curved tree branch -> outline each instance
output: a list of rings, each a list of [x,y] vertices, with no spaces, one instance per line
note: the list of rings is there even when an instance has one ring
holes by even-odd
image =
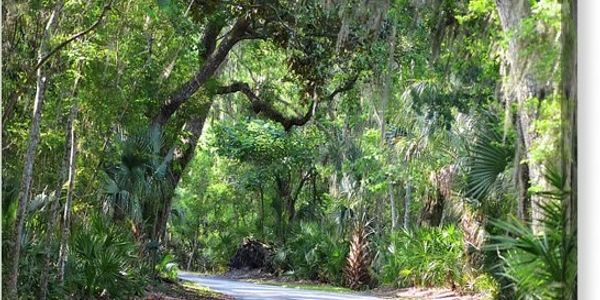
[[[350,90],[354,87],[354,85],[358,79],[359,75],[360,74],[355,74],[357,75],[352,76],[349,80],[345,82],[340,86],[333,91],[327,98],[328,102],[329,101],[333,100],[336,95]]]
[[[69,38],[61,43],[49,52],[43,57],[38,62],[34,68],[33,68],[32,72],[34,72],[48,61],[48,59],[71,42],[85,35],[95,29],[101,22],[105,17],[107,13],[111,6],[112,0],[105,5],[101,14],[96,21],[96,22],[86,29],[80,32],[73,35]]]
[[[317,101],[313,100],[311,104],[311,108],[304,116],[288,117],[275,109],[272,104],[261,99],[252,91],[247,83],[237,82],[227,86],[217,88],[216,93],[219,94],[226,94],[240,92],[244,94],[250,101],[252,111],[257,114],[260,114],[270,119],[283,125],[284,129],[288,131],[294,126],[302,126],[308,122],[316,109]]]
[[[162,106],[158,114],[154,116],[151,127],[162,127],[182,104],[188,99],[212,76],[227,56],[229,52],[243,37],[249,25],[249,21],[247,17],[240,17],[233,26],[233,27],[223,39],[215,51],[213,47],[217,33],[215,28],[209,28],[204,37],[205,46],[204,53],[201,53],[202,56],[206,55],[206,60],[202,67],[194,76],[180,87],[177,92],[171,95]],[[208,52],[213,52],[207,55]]]
[[[278,111],[274,108],[272,104],[259,98],[251,89],[247,83],[241,82],[235,82],[230,85],[216,88],[216,94],[226,94],[240,92],[244,94],[249,99],[251,104],[251,108],[254,113],[262,115],[282,125],[287,132],[294,126],[302,126],[308,122],[314,115],[316,111],[319,102],[316,96],[311,102],[310,109],[302,116],[289,117]],[[359,76],[354,76],[336,89],[326,97],[327,101],[331,100],[338,94],[352,89]]]

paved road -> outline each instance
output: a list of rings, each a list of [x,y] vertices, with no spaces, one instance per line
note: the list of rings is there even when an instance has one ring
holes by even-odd
[[[377,300],[381,298],[372,297],[355,294],[328,292],[312,290],[308,290],[250,283],[215,277],[206,277],[184,272],[180,272],[178,276],[180,279],[194,282],[218,292],[232,296],[236,299],[247,300]]]

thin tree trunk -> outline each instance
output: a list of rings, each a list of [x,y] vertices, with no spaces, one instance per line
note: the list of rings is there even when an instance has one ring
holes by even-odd
[[[59,274],[59,280],[60,284],[64,284],[65,265],[68,258],[68,241],[70,234],[70,221],[72,201],[73,199],[75,174],[76,168],[77,140],[74,124],[71,124],[70,132],[71,148],[70,147],[69,160],[68,185],[62,220],[60,245],[58,262]],[[77,116],[78,108],[77,104],[73,104],[71,113],[74,122]]]
[[[334,171],[330,177],[329,182],[329,193],[332,197],[336,198],[339,197],[339,193],[337,175],[337,171]]]
[[[70,153],[74,143],[72,131],[73,131],[73,126],[77,113],[77,103],[75,102],[72,106],[70,112],[65,131],[65,137],[64,158],[58,180],[57,187],[55,191],[55,197],[53,205],[52,205],[50,218],[47,229],[45,247],[45,255],[41,274],[39,299],[45,300],[47,296],[47,292],[51,255],[51,247],[54,234],[54,229],[56,225],[57,213],[61,197],[63,185],[66,179],[71,157]],[[78,101],[74,98],[76,97],[78,85],[80,78],[79,76],[75,78],[73,86],[72,95],[73,101]]]
[[[8,104],[6,106],[3,111],[3,122],[6,123],[9,121],[13,114],[17,103],[21,97],[21,95],[17,90],[10,95]]]
[[[392,230],[395,230],[397,227],[397,214],[395,201],[394,194],[394,189],[392,184],[391,183],[388,185],[389,199],[390,197],[391,221]]]
[[[40,138],[40,130],[41,116],[46,89],[47,77],[44,66],[37,68],[36,75],[37,80],[36,87],[36,93],[34,101],[33,114],[29,137],[27,152],[24,158],[24,165],[18,199],[19,199],[14,230],[12,255],[9,256],[10,273],[6,293],[9,299],[17,299],[18,291],[19,259],[20,259],[21,241],[26,214],[31,185],[33,169],[33,165],[37,148]],[[50,16],[37,54],[38,64],[47,55],[48,42],[52,33],[56,27],[58,16],[62,9],[62,2],[59,2],[54,8]]]
[[[392,31],[389,38],[389,44],[388,61],[386,70],[386,74],[384,86],[383,101],[383,107],[381,117],[381,139],[384,147],[387,147],[385,132],[385,122],[386,124],[385,114],[390,96],[390,92],[393,83],[392,79],[392,75],[394,59],[394,53],[396,41],[396,27],[394,23],[392,26]],[[391,225],[393,231],[397,228],[397,216],[396,205],[394,195],[394,187],[393,178],[388,178],[388,191],[390,204],[391,214]]]
[[[411,194],[411,184],[409,180],[406,185],[406,190],[404,200],[404,212],[403,225],[404,229],[408,229],[409,223],[409,214],[410,216],[409,206]]]
[[[191,270],[191,266],[194,258],[195,253],[197,249],[197,242],[199,234],[200,226],[200,221],[198,218],[198,224],[195,231],[194,238],[192,245],[192,250],[190,254],[190,256],[187,263],[186,270],[190,271]]]
[[[261,237],[264,238],[264,216],[265,218],[264,211],[264,195],[263,191],[262,186],[259,187],[260,201],[260,206],[261,204],[260,211],[260,219],[261,233]]]

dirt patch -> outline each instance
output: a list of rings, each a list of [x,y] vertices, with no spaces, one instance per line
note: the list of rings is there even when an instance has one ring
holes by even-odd
[[[398,288],[382,287],[371,290],[369,293],[375,296],[387,299],[404,299],[402,300],[414,299],[425,300],[423,299],[432,300],[438,299],[441,300],[480,300],[484,297],[476,295],[461,295],[456,292],[446,288],[417,288],[417,287],[397,289]]]

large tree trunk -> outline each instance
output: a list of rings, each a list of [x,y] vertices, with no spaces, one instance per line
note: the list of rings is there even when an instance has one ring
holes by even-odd
[[[209,26],[203,38],[205,53],[202,55],[206,58],[203,65],[197,73],[189,80],[185,83],[165,101],[160,110],[154,117],[151,124],[152,127],[161,127],[165,125],[180,106],[184,103],[213,76],[222,63],[226,58],[230,50],[241,40],[249,25],[249,21],[245,18],[240,18],[233,26],[233,28],[229,31],[220,44],[218,49],[214,50],[217,36],[221,28]]]
[[[17,295],[19,268],[19,264],[22,234],[25,221],[26,213],[32,178],[33,165],[38,144],[40,137],[40,129],[41,117],[47,82],[47,76],[45,70],[45,66],[40,66],[36,72],[37,81],[32,120],[30,131],[27,151],[24,160],[23,172],[19,192],[16,216],[13,239],[13,250],[8,263],[11,271],[8,280],[8,284],[6,292],[9,299],[17,299]],[[52,33],[56,27],[58,16],[62,9],[63,4],[60,1],[54,8],[50,16],[45,29],[37,55],[39,64],[46,55],[48,50],[48,42]]]
[[[51,255],[51,248],[53,237],[55,233],[55,229],[57,216],[57,212],[61,197],[63,186],[66,179],[71,157],[70,153],[74,143],[73,126],[77,113],[77,103],[74,103],[71,108],[67,123],[65,130],[65,138],[64,157],[55,192],[55,198],[51,210],[46,235],[45,255],[41,274],[39,299],[45,300],[47,296],[47,292]],[[77,90],[80,77],[76,77],[75,81],[73,85],[72,98],[76,97]]]
[[[175,188],[181,179],[189,163],[193,158],[198,141],[202,133],[204,123],[213,101],[207,101],[201,105],[200,111],[193,115],[185,124],[183,128],[183,144],[174,150],[174,159],[172,160],[170,168],[172,176],[172,188],[165,192],[162,198],[163,204],[158,216],[156,216],[158,221],[154,231],[154,240],[161,241],[166,231],[166,227],[170,214],[174,192]]]
[[[562,35],[563,39],[562,60],[562,101],[561,105],[562,111],[562,143],[561,141],[563,175],[566,179],[566,188],[570,190],[566,203],[569,232],[574,233],[577,226],[577,119],[576,118],[577,106],[577,0],[565,0],[563,4]]]
[[[433,192],[427,192],[425,201],[425,205],[421,212],[420,225],[423,226],[436,227],[440,226],[443,214],[444,202],[444,197],[440,191],[435,186]]]
[[[508,44],[506,59],[508,69],[508,77],[504,81],[504,95],[508,103],[517,102],[518,108],[516,123],[519,128],[518,134],[522,134],[524,145],[523,153],[526,155],[528,166],[530,186],[546,186],[545,180],[542,173],[542,164],[533,160],[531,149],[533,144],[540,138],[534,127],[534,122],[538,113],[536,107],[527,103],[532,98],[543,98],[544,85],[536,77],[533,71],[528,66],[528,60],[536,58],[524,57],[523,51],[529,45],[517,34],[523,21],[530,16],[532,10],[528,0],[496,0],[498,12],[503,30],[508,34],[512,34]],[[543,199],[537,195],[531,195],[531,217],[533,230],[538,232],[542,213],[540,206]]]
[[[529,177],[529,168],[527,163],[523,162],[526,158],[526,148],[524,140],[524,135],[521,127],[520,122],[516,122],[517,136],[516,148],[514,161],[515,167],[515,181],[517,189],[518,204],[517,213],[520,220],[529,223],[531,220],[531,201],[528,192],[530,186]]]
[[[485,225],[487,221],[485,214],[473,210],[467,205],[463,205],[463,211],[461,220],[459,225],[463,233],[463,248],[467,262],[472,269],[480,269],[484,263],[484,253],[482,248],[484,244],[486,237]]]
[[[165,101],[159,111],[150,122],[150,129],[159,130],[165,125],[180,106],[184,103],[210,79],[213,77],[226,58],[229,52],[243,37],[249,25],[248,19],[240,18],[222,40],[218,48],[216,46],[217,39],[222,27],[214,24],[209,24],[202,39],[202,50],[199,55],[204,62],[199,71]],[[162,196],[163,204],[153,231],[154,239],[161,240],[164,235],[171,208],[175,188],[183,175],[186,168],[193,156],[197,142],[201,135],[203,126],[213,101],[213,97],[202,105],[200,111],[188,119],[183,128],[183,133],[189,132],[191,134],[183,139],[183,144],[174,151],[176,157],[171,162],[170,167],[172,178],[172,188]]]
[[[577,128],[576,109],[577,103],[577,0],[567,0],[562,2],[562,36],[563,40],[562,57],[562,80],[561,84],[562,94],[562,104],[561,102],[562,114],[561,119],[562,138],[561,142],[562,166],[562,173],[565,178],[565,187],[569,192],[564,200],[566,215],[566,240],[573,239],[577,240]],[[571,253],[566,254],[575,258],[572,260],[567,260],[569,265],[565,266],[564,273],[568,275],[572,274],[576,277],[566,279],[567,286],[571,287],[564,289],[563,299],[577,299],[577,279],[576,275],[577,263],[577,251],[576,246]]]
[[[68,242],[70,234],[70,229],[71,209],[73,197],[76,166],[77,143],[74,125],[71,122],[71,127],[69,132],[70,138],[69,166],[68,177],[68,186],[62,220],[60,245],[58,262],[59,274],[59,281],[61,284],[64,282],[65,266],[68,255]],[[74,104],[71,110],[72,120],[76,120],[78,108],[76,104]]]

